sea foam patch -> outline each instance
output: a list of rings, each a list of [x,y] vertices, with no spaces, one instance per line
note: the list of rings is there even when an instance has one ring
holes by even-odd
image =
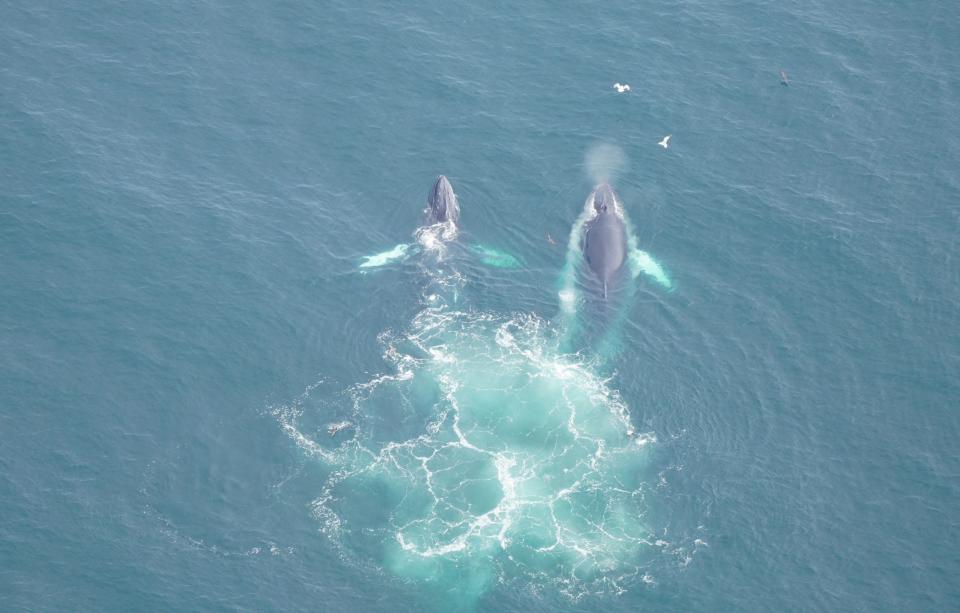
[[[644,474],[655,437],[635,434],[625,402],[588,360],[557,353],[557,339],[549,323],[534,316],[499,317],[494,314],[426,308],[415,319],[406,332],[382,334],[383,354],[394,371],[357,385],[340,395],[340,417],[353,425],[332,439],[300,409],[276,412],[290,438],[324,466],[330,477],[312,507],[324,530],[349,557],[372,560],[401,578],[426,582],[459,600],[474,600],[495,584],[519,581],[534,589],[557,589],[573,598],[588,593],[619,592],[643,575],[655,548],[644,520],[646,511]]]

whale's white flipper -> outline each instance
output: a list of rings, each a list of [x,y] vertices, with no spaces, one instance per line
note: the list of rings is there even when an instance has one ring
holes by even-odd
[[[490,266],[498,268],[517,268],[521,267],[521,263],[518,258],[501,250],[477,243],[475,243],[469,246],[473,252],[481,256],[481,263]]]
[[[632,276],[635,278],[642,273],[646,275],[662,287],[671,291],[674,289],[673,284],[666,271],[650,254],[642,250],[634,248],[630,254],[629,262],[631,267]]]
[[[392,262],[404,259],[408,256],[410,249],[410,245],[406,244],[399,244],[390,250],[370,256],[364,256],[364,260],[359,266],[359,268],[374,268],[386,265]]]

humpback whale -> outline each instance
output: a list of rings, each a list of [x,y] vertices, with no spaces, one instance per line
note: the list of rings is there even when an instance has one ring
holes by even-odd
[[[561,272],[558,293],[562,331],[560,346],[563,352],[576,353],[585,347],[606,359],[619,351],[621,330],[629,315],[638,286],[635,280],[644,274],[669,292],[673,289],[671,281],[663,267],[648,253],[642,250],[626,210],[618,195],[608,183],[601,181],[586,198],[582,209],[571,229],[564,266]]]
[[[608,288],[619,281],[623,271],[627,255],[627,231],[618,200],[615,193],[609,184],[603,183],[595,187],[592,197],[595,216],[586,223],[583,234],[582,250],[588,266],[602,286],[603,298],[607,298]]]
[[[448,179],[443,175],[439,175],[427,196],[427,206],[424,211],[425,223],[414,232],[415,243],[409,244],[399,244],[387,251],[364,257],[359,266],[362,272],[396,262],[405,260],[411,255],[424,252],[432,252],[443,258],[447,249],[455,240],[459,233],[459,202]],[[519,259],[501,250],[478,243],[473,243],[464,246],[475,254],[479,255],[481,264],[498,268],[518,268],[522,265]]]
[[[456,226],[458,222],[460,213],[457,198],[449,181],[444,175],[440,175],[436,181],[428,196],[426,213],[427,223],[432,224],[449,222]]]

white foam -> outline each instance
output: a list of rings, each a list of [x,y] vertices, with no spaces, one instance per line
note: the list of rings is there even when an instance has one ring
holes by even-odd
[[[639,447],[643,447],[649,444],[658,442],[654,433],[642,433],[636,435],[634,440],[636,445]]]
[[[533,315],[500,316],[494,313],[451,309],[465,277],[446,266],[425,266],[428,280],[423,307],[404,332],[384,331],[378,338],[390,369],[329,398],[322,406],[352,401],[350,419],[322,422],[333,435],[348,427],[352,436],[313,439],[303,421],[310,389],[292,405],[273,411],[284,432],[308,455],[319,459],[328,475],[322,493],[310,504],[323,532],[350,553],[356,539],[372,539],[369,551],[393,542],[399,556],[385,564],[401,576],[415,564],[484,565],[501,580],[521,576],[534,585],[551,584],[573,597],[594,591],[622,592],[626,581],[640,576],[639,555],[649,544],[649,532],[640,525],[644,512],[642,489],[624,486],[624,473],[635,474],[635,466],[649,455],[641,449],[657,440],[653,433],[635,434],[627,407],[617,391],[584,358],[557,353],[555,326]],[[446,242],[457,233],[453,224],[438,224],[417,230],[417,242],[427,254],[442,260]],[[352,509],[378,491],[401,492],[400,501],[382,498],[388,520],[379,524]],[[575,284],[560,289],[561,301],[577,304]],[[568,258],[579,253],[578,225],[569,240]],[[581,224],[595,215],[590,198],[577,222]]]
[[[344,420],[327,424],[327,431],[330,436],[335,436],[339,432],[351,426],[351,422]]]
[[[418,228],[414,235],[418,243],[424,250],[441,255],[444,253],[446,244],[454,240],[458,234],[458,227],[451,221],[447,221]]]

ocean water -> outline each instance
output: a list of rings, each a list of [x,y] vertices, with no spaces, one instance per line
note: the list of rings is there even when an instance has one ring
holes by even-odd
[[[793,2],[422,3],[21,2],[0,7],[0,610],[635,611],[943,611],[960,609],[960,452],[960,276],[957,259],[960,224],[960,14],[955,2]],[[613,181],[630,221],[638,273],[609,315],[573,290],[570,235],[600,174]],[[445,237],[422,225],[426,193],[441,172],[451,178],[462,208],[460,234]]]

